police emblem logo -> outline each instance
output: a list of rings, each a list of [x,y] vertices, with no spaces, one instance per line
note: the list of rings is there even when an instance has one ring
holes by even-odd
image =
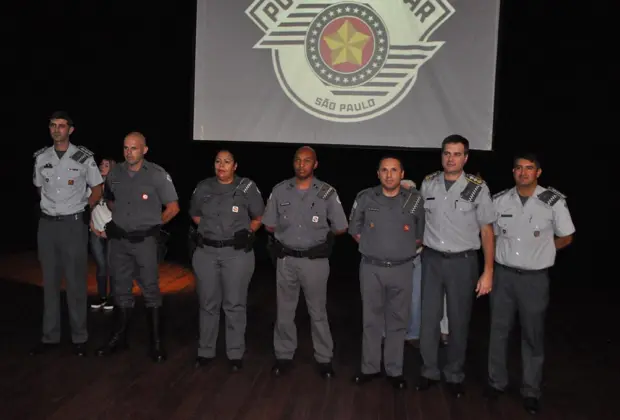
[[[232,212],[237,213],[239,212],[239,210],[238,206],[232,206]]]
[[[539,237],[540,235],[540,231],[536,230],[535,232],[534,230],[534,237]]]
[[[317,216],[313,216],[312,218],[312,222],[314,223],[318,223],[319,219],[319,217]]]
[[[331,3],[320,0],[254,0],[245,13],[265,33],[253,48],[271,50],[272,61],[277,78],[285,94],[300,108],[315,117],[334,122],[358,122],[372,119],[389,111],[399,104],[414,87],[420,67],[433,56],[444,43],[440,41],[429,41],[432,35],[454,12],[454,8],[445,0],[340,1]]]

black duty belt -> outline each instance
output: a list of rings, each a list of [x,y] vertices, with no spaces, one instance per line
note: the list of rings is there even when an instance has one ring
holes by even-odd
[[[496,263],[496,265],[504,269],[513,273],[523,275],[534,274],[538,274],[547,272],[548,270],[547,268],[541,269],[523,269],[511,267],[502,264]]]
[[[222,240],[216,240],[205,238],[204,236],[200,235],[202,240],[202,245],[204,246],[208,246],[216,248],[233,247],[236,243],[234,239]]]
[[[458,252],[447,252],[439,251],[428,247],[424,247],[424,252],[429,252],[440,256],[444,258],[460,258],[471,257],[476,256],[477,250],[469,250]]]
[[[393,267],[402,265],[412,261],[415,259],[415,255],[409,258],[404,260],[381,260],[363,256],[362,261],[363,263],[383,267]]]
[[[68,215],[58,215],[54,216],[46,214],[42,212],[41,213],[41,218],[48,220],[55,221],[63,221],[74,220],[78,220],[82,218],[82,212],[80,212]]]

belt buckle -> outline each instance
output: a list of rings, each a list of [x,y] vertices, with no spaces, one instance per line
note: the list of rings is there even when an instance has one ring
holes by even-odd
[[[303,258],[303,251],[298,250],[294,250],[294,254],[293,256],[297,258]]]
[[[217,240],[216,243],[216,247],[220,248],[224,247],[224,241],[222,240]]]
[[[394,264],[393,262],[389,261],[385,261],[385,267],[389,268],[393,266]]]

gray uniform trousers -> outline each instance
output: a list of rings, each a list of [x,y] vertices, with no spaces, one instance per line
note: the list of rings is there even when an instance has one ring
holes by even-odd
[[[192,256],[192,263],[197,279],[196,285],[200,308],[199,319],[199,342],[198,357],[215,358],[217,340],[219,329],[220,309],[223,308],[225,316],[226,340],[226,351],[228,359],[232,360],[241,359],[245,352],[246,311],[248,289],[255,267],[255,256],[253,251],[246,252],[242,250],[234,251],[227,249],[228,252],[220,254],[218,249],[210,247],[198,247]]]
[[[440,371],[438,367],[438,352],[440,336],[440,322],[443,316],[444,291],[447,299],[447,312],[450,323],[450,340],[447,350],[447,362],[443,372],[447,382],[456,383],[462,382],[465,377],[463,370],[466,353],[472,302],[475,290],[475,286],[479,277],[477,254],[473,251],[458,255],[448,256],[426,247],[422,255],[422,309],[420,339],[420,351],[423,359],[422,376],[435,380],[440,380]]]
[[[110,239],[110,267],[114,277],[114,291],[117,305],[122,308],[132,308],[134,304],[134,297],[132,292],[134,277],[140,286],[144,299],[146,308],[159,307],[163,304],[159,284],[159,270],[157,250],[157,242],[155,236],[148,236],[142,242],[132,243],[126,239]]]
[[[61,336],[60,292],[63,273],[66,281],[67,300],[72,339],[73,343],[83,343],[88,340],[87,323],[87,300],[88,228],[83,219],[83,215],[62,216],[54,220],[42,217],[39,221],[37,240],[38,240],[38,255],[42,270],[44,297],[44,307],[42,333],[42,343],[59,343]]]
[[[494,272],[494,278],[493,289],[491,293],[491,325],[488,362],[489,382],[492,387],[502,390],[508,385],[508,374],[506,364],[506,346],[516,311],[518,311],[521,328],[521,346],[523,375],[521,392],[524,397],[540,398],[540,386],[542,378],[544,357],[544,322],[549,296],[549,278],[546,270],[542,271],[522,274],[510,269],[496,264]]]
[[[412,279],[414,267],[413,261],[401,265],[390,267],[382,267],[365,263],[363,256],[360,266],[360,283],[363,308],[363,330],[361,371],[365,374],[372,374],[380,371],[381,361],[381,353],[382,333],[385,325],[385,339],[383,353],[386,374],[393,377],[402,375],[403,365],[404,343],[410,316],[412,291],[413,287]]]
[[[326,310],[327,284],[330,271],[329,260],[325,258],[310,259],[287,256],[277,260],[277,319],[274,331],[274,346],[276,358],[280,360],[292,359],[297,347],[297,332],[294,320],[299,297],[300,288],[302,286],[311,321],[311,333],[315,360],[319,363],[329,363],[333,356],[333,343]]]

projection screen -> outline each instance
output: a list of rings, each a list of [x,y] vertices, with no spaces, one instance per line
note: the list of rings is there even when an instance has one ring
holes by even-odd
[[[202,140],[324,144],[420,148],[436,148],[447,135],[457,133],[469,138],[472,149],[490,150],[492,143],[496,63],[499,16],[499,0],[374,0],[358,1],[290,0],[197,0],[194,96],[194,140]]]

